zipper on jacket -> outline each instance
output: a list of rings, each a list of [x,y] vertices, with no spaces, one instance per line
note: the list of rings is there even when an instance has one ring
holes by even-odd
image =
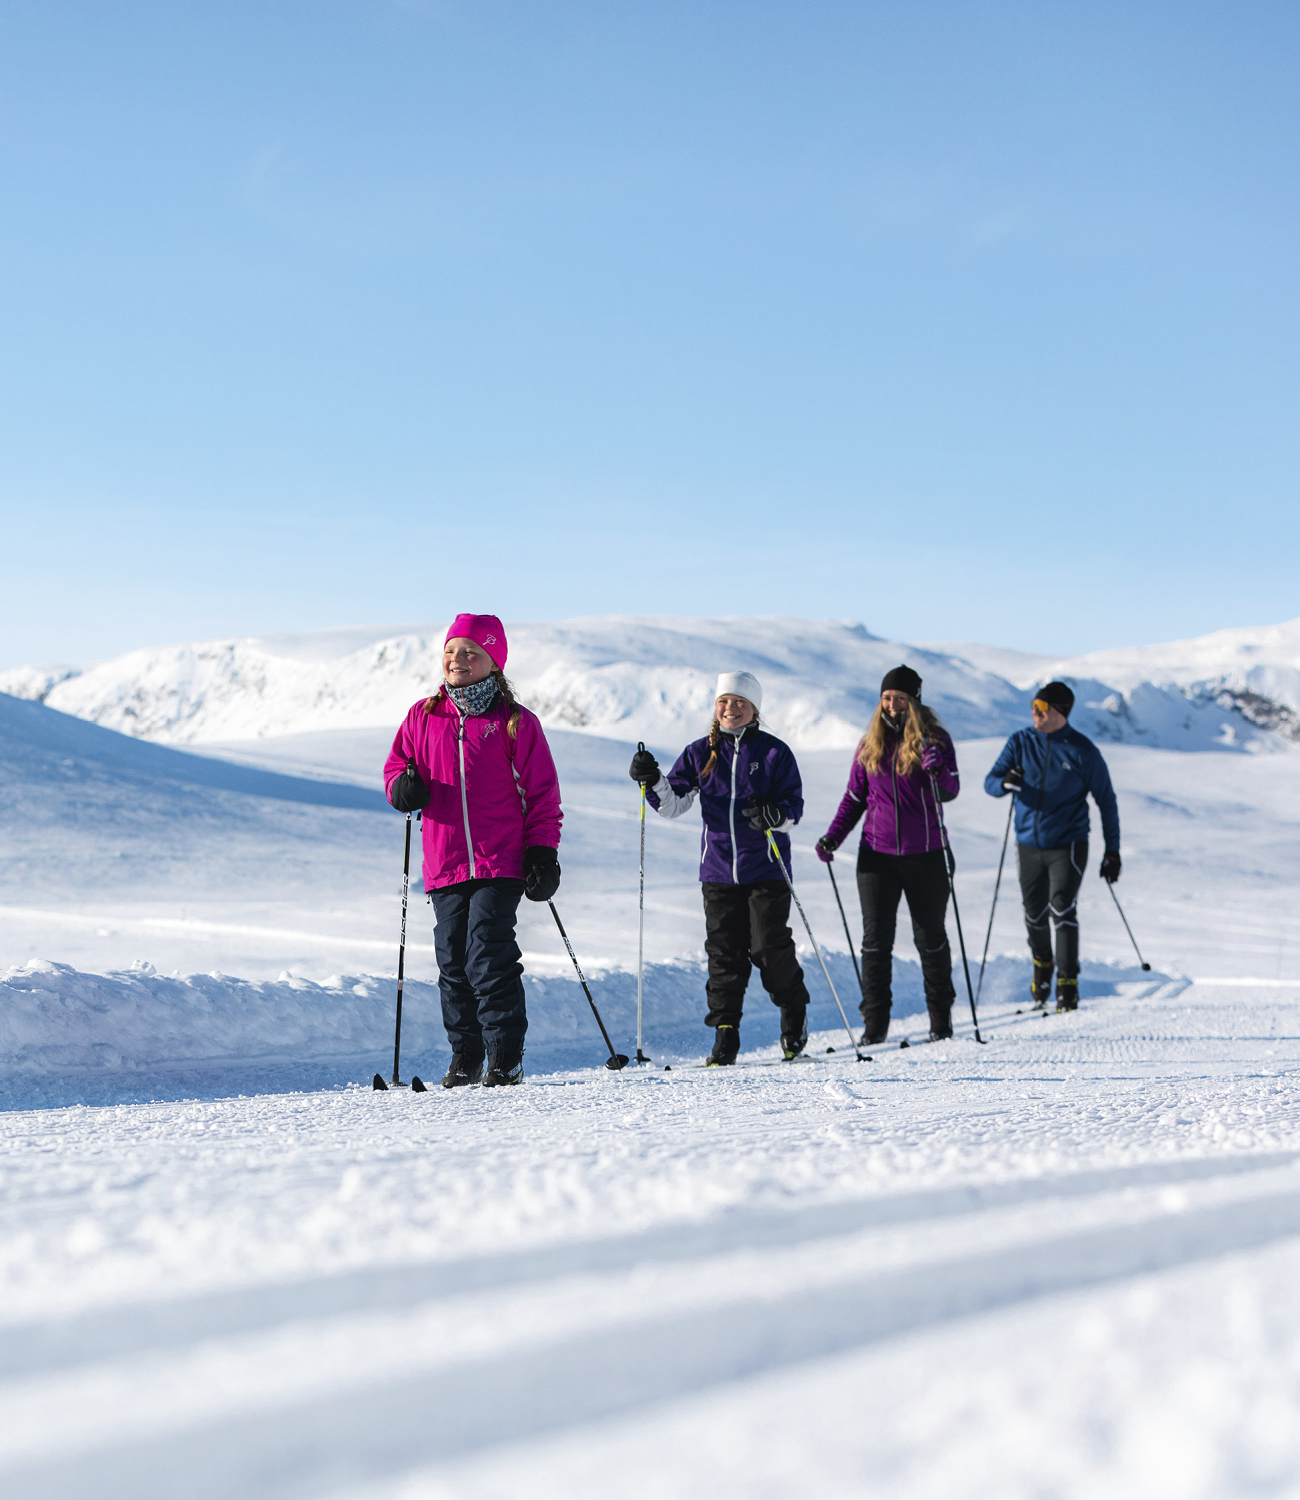
[[[896,853],[901,857],[901,837],[897,763],[898,746],[896,745],[893,752],[892,765],[893,801],[894,805],[896,841]]]
[[[736,837],[735,822],[736,783],[738,770],[740,737],[733,737],[733,758],[729,815],[731,837],[733,853],[733,883],[738,885],[738,849]]]
[[[473,848],[468,809],[464,740],[466,719],[464,714],[460,712],[458,738],[461,785],[461,794],[464,825],[468,854],[470,879],[476,878],[476,863]]]
[[[1052,746],[1050,737],[1044,736],[1045,742],[1045,753],[1037,808],[1035,812],[1034,829],[1034,843],[1036,848],[1041,848],[1040,837],[1040,821],[1043,799],[1046,787],[1047,772]]]

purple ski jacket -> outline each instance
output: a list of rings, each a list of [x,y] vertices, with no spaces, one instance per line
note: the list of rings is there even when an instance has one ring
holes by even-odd
[[[703,825],[699,880],[706,883],[741,884],[784,879],[764,832],[754,829],[743,813],[750,796],[782,806],[791,825],[798,822],[803,810],[801,777],[793,753],[784,742],[752,725],[739,738],[723,733],[715,768],[701,781],[700,770],[711,755],[708,736],[687,746],[669,773],[647,790],[647,800],[663,817],[674,818],[686,812],[699,796]],[[775,840],[792,878],[789,839],[784,832],[775,832]]]
[[[501,697],[485,714],[464,716],[445,695],[429,713],[424,699],[412,706],[396,735],[384,769],[385,793],[391,795],[392,782],[404,771],[409,756],[432,795],[422,815],[423,875],[426,891],[476,878],[508,877],[522,879],[524,849],[535,844],[558,848],[562,818],[557,772],[541,724],[534,713],[520,706],[517,740],[509,740],[507,707]]]
[[[929,774],[922,769],[900,776],[894,768],[898,740],[891,734],[885,761],[878,772],[868,775],[855,753],[847,790],[825,836],[837,848],[865,813],[861,843],[876,852],[899,855],[929,852],[942,848],[942,835]],[[940,751],[945,766],[936,776],[941,801],[953,801],[960,789],[954,746],[946,732],[938,730],[933,741]]]

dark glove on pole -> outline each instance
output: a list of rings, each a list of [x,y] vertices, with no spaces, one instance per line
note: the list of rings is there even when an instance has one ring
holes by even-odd
[[[1112,885],[1119,879],[1121,871],[1121,858],[1118,851],[1107,850],[1101,862],[1099,873],[1100,877]]]
[[[827,835],[816,840],[815,851],[819,860],[828,864],[832,863],[837,845]]]
[[[630,778],[642,786],[653,787],[658,781],[662,773],[654,755],[644,747],[644,744],[639,744],[637,752],[633,756],[629,772]]]
[[[762,832],[768,829],[779,829],[787,820],[786,811],[776,803],[760,801],[757,796],[753,794],[746,805],[743,815],[755,831]]]
[[[390,800],[393,807],[399,812],[412,813],[426,807],[432,795],[416,769],[414,759],[408,756],[406,770],[391,783]]]
[[[559,888],[561,871],[556,850],[548,846],[530,846],[525,850],[524,861],[525,896],[533,902],[549,902]]]
[[[1004,790],[1013,793],[1017,793],[1023,788],[1024,780],[1024,774],[1021,767],[1012,767],[1003,777],[1002,785]]]

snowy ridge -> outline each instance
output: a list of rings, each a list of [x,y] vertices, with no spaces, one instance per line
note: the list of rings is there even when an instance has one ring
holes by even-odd
[[[1052,675],[1072,683],[1079,701],[1072,722],[1101,741],[1183,749],[1268,749],[1300,737],[1300,620],[1269,628],[1225,631],[1196,640],[1058,660],[970,644],[919,645],[880,639],[855,622],[732,617],[691,619],[608,616],[540,623],[510,622],[510,675],[520,694],[549,727],[668,745],[692,738],[707,724],[716,672],[740,666],[756,672],[765,686],[764,720],[798,749],[846,748],[854,744],[874,705],[881,675],[903,659],[923,674],[926,698],[957,737],[1001,734],[1026,722],[1026,691]],[[440,681],[440,648],[445,626],[436,624],[224,640],[140,650],[86,669],[28,666],[0,674],[0,689],[140,738],[175,744],[232,741],[331,729],[392,726]]]
[[[1273,731],[1292,742],[1300,740],[1300,623],[1300,619],[1273,626],[1233,628],[1200,637],[1151,646],[1104,650],[1072,658],[1055,658],[964,643],[937,644],[932,648],[962,656],[1026,690],[1054,676],[1071,683],[1081,703],[1093,709],[1090,735],[1115,742],[1162,744],[1175,749],[1180,725],[1219,721],[1219,748],[1259,743],[1251,729]]]

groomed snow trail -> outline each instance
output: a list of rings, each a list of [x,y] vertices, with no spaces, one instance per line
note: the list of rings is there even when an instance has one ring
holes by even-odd
[[[10,1500],[100,1497],[897,1496],[1209,1496],[1297,1494],[1300,1481],[1300,988],[1200,984],[1108,999],[1069,1017],[1017,1017],[1006,1003],[989,1008],[987,1048],[964,1039],[854,1062],[823,1032],[813,1061],[722,1070],[586,1071],[533,1076],[519,1090],[375,1094],[367,1090],[3,1113],[0,1487]]]

